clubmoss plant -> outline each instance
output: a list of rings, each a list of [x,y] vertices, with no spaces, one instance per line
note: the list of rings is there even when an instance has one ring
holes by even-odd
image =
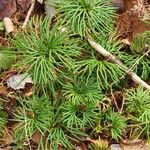
[[[97,80],[97,83],[100,89],[108,89],[110,87],[111,83],[119,81],[119,76],[120,78],[123,73],[121,67],[117,66],[117,65],[107,61],[101,60],[96,60],[98,59],[94,56],[91,58],[87,59],[76,62],[75,68],[76,66],[75,72],[82,73],[80,74],[87,75],[87,79],[94,76]]]
[[[71,81],[64,84],[63,85],[63,90],[62,90],[64,98],[69,101],[70,101],[74,104],[79,104],[83,102],[91,102],[95,104],[101,102],[102,100],[103,95],[102,94],[99,88],[95,78],[89,78],[87,81],[85,77],[73,77],[75,78],[71,80]]]
[[[7,118],[8,120],[7,115],[3,110],[3,108],[1,104],[0,105],[0,136],[2,136],[5,130],[4,129],[7,122]]]
[[[76,128],[75,127],[69,128],[65,125],[67,124],[63,122],[62,115],[63,114],[62,109],[60,106],[59,108],[55,109],[55,117],[54,115],[53,120],[49,127],[49,128],[46,134],[47,136],[45,146],[48,147],[46,146],[50,145],[50,149],[51,149],[58,150],[59,146],[65,147],[67,149],[73,149],[73,142],[77,142],[81,140],[81,139],[86,137],[87,135],[83,131]],[[43,149],[46,150],[50,150],[46,148],[45,148]]]
[[[58,19],[61,18],[63,19],[62,24],[64,24],[70,27],[70,29],[74,31],[76,33],[82,36],[84,36],[88,34],[95,34],[99,32],[107,33],[108,32],[112,31],[113,27],[114,27],[115,13],[115,8],[111,5],[111,1],[109,0],[75,0],[77,1],[71,0],[49,0],[50,4],[56,6],[57,12],[59,13],[58,16],[59,16]]]
[[[129,115],[129,120],[132,125],[132,130],[135,130],[138,137],[147,137],[145,138],[150,139],[150,106],[150,92],[149,90],[145,90],[141,87],[139,87],[135,89],[128,90],[126,94],[126,102],[125,104],[127,108],[126,107],[127,112]]]
[[[98,86],[99,86],[100,90],[103,89],[105,90],[111,87],[111,83],[115,82],[117,86],[117,82],[118,83],[120,77],[123,75],[123,71],[121,67],[106,60],[97,52],[90,46],[87,44],[89,46],[84,46],[84,49],[87,51],[82,51],[82,57],[79,58],[81,59],[76,60],[75,64],[73,69],[75,74],[80,74],[80,75],[85,77],[87,81],[92,77],[96,78]],[[117,37],[116,37],[113,35],[110,36],[110,37],[103,34],[102,34],[97,37],[94,36],[98,43],[101,43],[102,47],[103,47],[115,55],[119,57],[120,57],[121,53],[119,51],[122,46],[118,40],[117,42]]]
[[[104,115],[103,122],[104,120],[104,127],[105,125],[104,129],[105,127],[107,132],[108,131],[111,136],[112,139],[119,140],[123,134],[124,131],[126,127],[126,120],[122,115],[117,112],[114,112],[114,111],[110,109],[102,115]]]
[[[98,36],[94,37],[94,38],[96,41],[98,43],[104,48],[111,53],[120,59],[122,55],[121,56],[122,52],[121,54],[120,50],[123,46],[123,45],[119,39],[116,32],[115,31],[109,34],[110,35],[104,34],[100,34],[99,32]]]
[[[30,23],[28,28],[16,36],[13,42],[14,45],[17,49],[19,57],[19,60],[17,65],[27,67],[27,70],[32,76],[35,84],[38,85],[44,89],[46,85],[52,85],[54,80],[59,80],[57,77],[59,73],[62,73],[62,70],[71,66],[72,59],[76,57],[80,54],[80,49],[77,45],[77,39],[70,38],[70,37],[67,32],[63,32],[58,29],[59,27],[57,26],[51,27],[51,24],[48,18],[41,19],[43,18],[34,17]]]
[[[100,115],[99,109],[97,108],[96,104],[94,104],[90,102],[86,101],[80,102],[80,104],[75,104],[70,101],[66,101],[62,106],[62,122],[65,123],[68,128],[71,129],[74,127],[78,129],[85,129],[87,127],[94,127],[97,122],[99,121]]]
[[[108,103],[104,104],[102,91],[105,92],[110,89],[112,83],[116,83],[120,82],[120,77],[124,74],[121,67],[108,61],[92,48],[83,37],[91,36],[107,50],[123,61],[126,56],[127,60],[126,63],[129,67],[131,59],[133,64],[134,58],[138,58],[145,52],[145,46],[149,45],[144,41],[146,40],[145,35],[141,38],[145,40],[134,39],[131,45],[131,53],[123,57],[124,51],[119,51],[122,45],[117,41],[117,37],[108,37],[114,26],[115,8],[111,6],[111,2],[107,0],[49,0],[50,4],[54,5],[57,10],[56,19],[53,23],[47,18],[33,18],[26,29],[15,36],[12,42],[18,53],[18,61],[17,66],[25,68],[25,71],[31,75],[36,86],[44,90],[40,93],[36,92],[36,95],[19,101],[19,105],[14,114],[14,119],[16,122],[15,135],[16,140],[23,141],[31,139],[32,135],[37,131],[44,135],[44,142],[39,144],[39,150],[40,150],[44,143],[44,150],[52,149],[53,150],[57,150],[61,147],[65,147],[67,149],[72,149],[74,142],[77,142],[86,136],[91,134],[91,130],[99,127],[99,133],[107,134],[112,139],[118,140],[122,137],[124,130],[127,126],[125,117],[121,114],[113,110]],[[129,121],[129,124],[139,124],[138,133],[140,137],[149,136],[150,130],[150,119],[149,92],[142,89],[132,90],[126,93],[126,104],[125,104]],[[142,58],[135,69],[144,79],[148,79],[150,67],[148,60],[149,56]],[[91,144],[89,148],[102,150],[107,148],[100,145]],[[139,47],[139,51],[135,51],[135,47]],[[50,93],[55,90],[55,96]],[[60,30],[65,26],[65,31]],[[43,91],[48,88],[48,93]],[[108,106],[105,110],[104,105]],[[131,54],[136,54],[135,57]]]
[[[59,121],[59,123],[57,122],[58,123],[54,122],[57,124],[52,124],[55,126],[51,126],[47,134],[48,134],[46,142],[46,148],[50,143],[50,149],[57,150],[58,150],[59,146],[62,146],[66,148],[67,149],[73,149],[74,146],[73,146],[72,142],[77,142],[83,138],[80,137],[83,137],[88,136],[84,133],[83,133],[80,131],[74,128],[70,129],[66,127],[63,123]],[[50,150],[45,148],[44,150]]]
[[[1,47],[0,48],[0,72],[3,68],[3,70],[8,69],[12,66],[15,56],[13,50],[9,48]]]
[[[131,43],[130,48],[133,55],[134,53],[133,60],[129,61],[128,64],[130,66],[131,66],[138,60],[139,60],[138,62],[133,69],[142,79],[147,80],[150,76],[150,71],[149,71],[150,69],[149,54],[145,55],[142,59],[141,56],[143,55],[149,50],[150,46],[150,32],[148,31],[145,32],[140,34],[135,37]],[[127,56],[130,57],[130,55]]]
[[[149,56],[145,56],[143,57],[139,55],[136,56],[132,54],[130,54],[123,52],[121,55],[122,62],[124,62],[128,68],[132,68],[133,71],[144,80],[147,80],[150,76],[150,67]]]
[[[150,31],[148,31],[138,34],[135,38],[134,37],[131,43],[130,48],[133,54],[143,54],[149,49],[150,45]]]
[[[149,79],[150,75],[150,64],[149,60],[150,58],[149,53],[147,53],[150,47],[150,32],[148,31],[145,32],[140,34],[139,34],[135,37],[131,43],[130,48],[131,51],[127,52],[123,52],[119,53],[118,58],[119,56],[120,60],[128,66],[128,68],[132,68],[133,71],[144,80],[145,80]]]
[[[61,146],[72,148],[73,146],[69,139],[68,140],[68,136],[65,132],[61,126],[60,124],[60,128],[58,125],[58,127],[54,127],[49,130],[49,134],[47,138],[47,143],[50,142],[50,145],[51,149],[57,150],[59,146],[63,145]]]
[[[28,138],[30,139],[33,134],[37,131],[43,134],[47,131],[49,126],[52,121],[53,115],[53,109],[48,98],[44,97],[40,97],[34,96],[33,97],[24,99],[25,100],[19,100],[21,106],[18,107],[14,113],[14,121],[16,121],[17,125],[15,128],[15,138],[18,140],[27,140]]]

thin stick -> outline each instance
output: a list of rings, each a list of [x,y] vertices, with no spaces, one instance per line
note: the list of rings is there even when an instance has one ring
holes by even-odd
[[[144,53],[141,57],[136,60],[135,63],[126,71],[129,72],[127,71],[132,71],[132,70],[139,62],[144,56],[148,55],[149,51],[150,53],[150,48],[148,51]],[[125,75],[123,75],[118,79],[122,80],[121,79],[125,78]],[[110,88],[111,87],[116,83],[118,82],[116,81],[115,81],[111,84]]]
[[[128,69],[128,71],[132,71],[133,68],[138,64],[140,60],[150,53],[150,47],[149,50],[144,53],[140,58],[139,56],[139,60],[138,58],[133,65],[132,64],[131,68]]]
[[[109,52],[106,50],[100,45],[91,39],[89,38],[87,38],[88,41],[92,47],[96,50],[108,60],[113,63],[117,64],[122,67],[127,74],[131,76],[132,80],[136,83],[142,86],[147,89],[150,89],[150,85],[149,85],[144,81],[137,75],[131,70],[129,70],[127,66],[125,66],[122,62]]]
[[[35,0],[33,0],[29,10],[28,11],[27,15],[23,24],[22,28],[25,28],[27,24],[27,22],[28,22],[30,17],[35,5]]]

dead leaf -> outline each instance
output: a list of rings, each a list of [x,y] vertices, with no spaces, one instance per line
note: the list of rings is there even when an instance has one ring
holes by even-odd
[[[12,76],[18,73],[20,71],[16,70],[10,70],[3,72],[0,76],[0,78],[4,81],[5,81],[11,77]]]
[[[16,10],[16,1],[14,0],[0,0],[0,19],[3,19],[5,17],[9,17],[9,18],[13,15]]]
[[[0,46],[8,46],[8,39],[3,37],[0,37]]]
[[[32,141],[36,144],[40,143],[41,137],[42,136],[41,133],[36,131],[33,135],[32,137]]]
[[[123,149],[124,150],[149,150],[149,147],[147,142],[143,141],[137,142],[132,142],[131,140],[129,144],[129,142],[125,143],[121,143],[121,145]]]
[[[4,85],[0,85],[0,96],[6,96],[8,93],[7,89]]]
[[[28,83],[33,83],[32,78],[27,74],[21,74],[19,75],[15,75],[9,78],[6,82],[8,87],[9,87],[15,90],[20,89],[24,89],[25,88],[25,84]]]
[[[74,149],[77,150],[82,150],[81,147],[78,146]]]
[[[17,2],[21,7],[21,11],[23,12],[27,11],[27,10],[30,6],[30,5],[32,2],[32,0],[17,0]]]
[[[11,145],[9,144],[13,143],[13,132],[9,130],[6,128],[4,134],[2,138],[3,140],[3,144],[6,145]]]
[[[33,95],[35,93],[33,92],[27,92],[29,93],[25,93],[25,96],[29,97]]]
[[[131,44],[127,38],[125,39],[120,40],[122,41],[122,43],[129,45]]]

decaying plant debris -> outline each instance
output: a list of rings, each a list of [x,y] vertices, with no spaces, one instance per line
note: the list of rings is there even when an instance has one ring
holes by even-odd
[[[131,150],[139,147],[148,150],[149,146],[150,132],[150,49],[150,7],[149,1],[143,0],[75,0],[33,0],[29,1],[23,0],[9,0],[7,3],[2,0],[0,3],[0,19],[1,17],[0,29],[1,42],[0,53],[0,149],[17,150],[78,150],[107,150],[114,149]],[[9,25],[5,20],[8,17],[13,24]]]

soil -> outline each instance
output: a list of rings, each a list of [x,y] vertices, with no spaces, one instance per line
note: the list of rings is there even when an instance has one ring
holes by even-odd
[[[147,30],[150,30],[150,27],[140,19],[144,16],[143,8],[146,9],[150,9],[145,7],[147,5],[149,1],[145,1],[143,2],[143,6],[140,5],[139,7],[144,7],[137,10],[139,11],[135,11],[134,9],[136,5],[138,8],[139,2],[140,4],[139,0],[124,0],[124,11],[120,13],[118,13],[117,26],[117,31],[121,38],[127,38],[129,41],[139,33],[143,32]]]

